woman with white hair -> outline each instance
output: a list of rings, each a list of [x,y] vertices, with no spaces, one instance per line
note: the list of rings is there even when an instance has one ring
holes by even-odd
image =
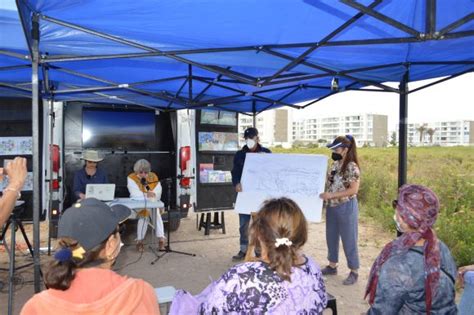
[[[161,200],[162,188],[157,175],[153,172],[151,172],[151,163],[144,159],[141,159],[136,161],[133,168],[134,172],[129,175],[127,179],[127,185],[131,198],[137,199],[142,198],[150,200]],[[144,245],[143,240],[146,234],[150,215],[150,210],[145,208],[137,212],[138,219],[137,230],[137,249],[140,253],[144,251]],[[165,240],[163,222],[159,211],[156,216],[155,229],[156,235],[159,239],[159,250],[164,249]]]

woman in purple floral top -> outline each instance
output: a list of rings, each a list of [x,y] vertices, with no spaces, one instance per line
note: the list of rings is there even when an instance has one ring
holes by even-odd
[[[300,250],[307,240],[307,222],[297,204],[292,200],[285,198],[268,200],[259,211],[250,229],[251,242],[261,249],[261,261],[241,263],[231,268],[216,281],[212,283],[198,295],[194,296],[185,291],[180,290],[176,293],[169,314],[322,314],[327,302],[326,290],[319,267],[312,259],[301,254]]]

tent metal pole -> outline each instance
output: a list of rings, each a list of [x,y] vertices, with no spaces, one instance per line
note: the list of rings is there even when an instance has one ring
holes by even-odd
[[[465,24],[471,20],[474,19],[474,13],[471,13],[452,23],[440,30],[438,36],[441,37],[442,37],[449,32]]]
[[[240,82],[252,85],[256,85],[256,79],[248,75],[229,70],[213,65],[207,65],[192,61],[176,55],[171,55],[163,52],[157,49],[128,40],[102,32],[97,31],[71,23],[56,19],[48,16],[42,15],[41,18],[46,21],[77,30],[96,36],[136,48],[144,50],[148,52],[163,53],[163,56],[186,64],[195,66],[214,73],[222,74],[226,76],[240,81]]]
[[[191,101],[197,102],[203,96],[205,92],[211,88],[214,84],[215,81],[216,83],[221,79],[223,75],[222,74],[218,74],[216,78],[212,80],[214,81],[212,82],[207,84],[207,86],[199,92],[199,94],[192,100]],[[232,67],[228,67],[225,69],[229,69]]]
[[[373,85],[381,88],[382,89],[387,90],[398,93],[398,90],[377,82],[369,80],[360,79],[356,77],[343,73],[343,71],[337,71],[321,66],[315,64],[307,61],[301,61],[300,64],[322,71],[327,72],[323,75],[319,74],[315,76],[335,76],[335,75],[347,78],[348,79],[356,81],[366,85]],[[265,49],[264,51],[269,54],[277,56],[283,59],[291,60],[294,58],[282,53],[271,50]],[[276,82],[280,83],[283,81],[278,81]],[[273,82],[269,83],[270,84]]]
[[[253,116],[252,114],[253,122],[253,127],[256,128],[256,101],[254,101],[256,100],[252,101],[252,110]]]
[[[470,69],[463,71],[459,73],[436,81],[425,85],[417,88],[408,92],[408,94],[410,94],[418,91],[435,85],[449,80],[465,74],[474,71],[474,68],[470,68]]]
[[[32,139],[33,181],[33,241],[34,253],[33,257],[34,263],[34,287],[35,293],[40,292],[40,253],[40,229],[39,225],[40,213],[40,193],[41,189],[39,159],[40,161],[39,140],[39,86],[39,40],[40,36],[39,29],[38,16],[34,14],[32,21],[32,29],[31,33],[32,37]]]
[[[433,38],[435,37],[436,25],[436,0],[426,0],[426,12],[425,27],[425,31],[427,35],[428,38]]]
[[[367,7],[352,0],[341,0],[341,2],[372,17],[392,26],[401,30],[416,37],[420,37],[420,33],[416,30],[387,16],[376,11],[369,7]]]
[[[398,187],[400,187],[406,183],[407,177],[407,125],[408,103],[408,88],[409,74],[408,69],[405,73],[399,86],[400,91],[399,102],[399,137],[398,178]]]
[[[265,85],[276,78],[281,74],[292,69],[294,67],[303,61],[307,56],[311,54],[320,47],[325,43],[329,41],[348,27],[361,18],[365,14],[362,12],[358,12],[358,13],[327,35],[321,40],[318,44],[311,47],[280,69],[270,77],[264,80],[261,85]],[[381,0],[375,0],[368,8],[373,8],[379,4],[380,4]]]
[[[192,65],[188,65],[188,74],[189,72],[188,81],[188,91],[189,97],[188,95],[189,102],[192,102],[193,98],[193,81],[192,83],[193,77]]]

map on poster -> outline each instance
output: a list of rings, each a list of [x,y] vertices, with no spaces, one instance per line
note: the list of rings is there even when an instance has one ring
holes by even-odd
[[[199,151],[238,151],[238,137],[237,133],[219,132],[199,132],[198,137]]]
[[[292,199],[300,206],[308,221],[313,222],[320,222],[323,203],[318,194],[324,192],[327,167],[327,157],[323,155],[289,154],[247,154],[242,175],[241,183],[243,191],[238,194],[235,207],[235,212],[248,214],[257,211],[266,199],[278,197],[287,197]]]
[[[32,154],[32,137],[0,137],[0,155],[27,155]]]
[[[28,172],[27,175],[24,186],[23,185],[22,191],[29,191],[33,190],[33,174],[32,172]],[[4,191],[2,190],[7,187],[9,182],[8,177],[9,176],[2,176],[2,177],[0,180],[0,191]]]

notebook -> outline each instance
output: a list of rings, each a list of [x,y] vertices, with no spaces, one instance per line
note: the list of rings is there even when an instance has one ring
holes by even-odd
[[[102,201],[109,201],[114,200],[115,190],[115,184],[87,184],[86,187],[86,198],[95,198]]]

